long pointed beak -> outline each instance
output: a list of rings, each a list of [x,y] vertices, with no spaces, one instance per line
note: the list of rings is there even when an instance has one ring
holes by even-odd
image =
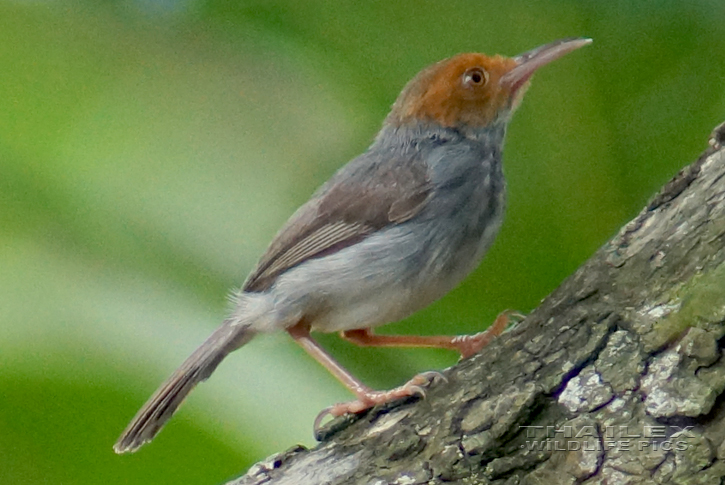
[[[513,58],[517,65],[500,78],[500,84],[510,89],[512,93],[516,91],[523,86],[534,73],[539,68],[575,50],[592,43],[592,39],[586,38],[566,38],[539,47],[519,55]]]

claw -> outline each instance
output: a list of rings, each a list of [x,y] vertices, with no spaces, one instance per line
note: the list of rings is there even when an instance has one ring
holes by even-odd
[[[436,371],[426,371],[414,377],[413,380],[414,380],[420,377],[425,379],[425,384],[429,384],[438,382],[447,383],[449,382],[446,376],[440,372]]]
[[[332,411],[333,405],[324,409],[318,414],[313,423],[313,431],[316,436],[320,433],[322,427],[322,423],[323,419],[329,415],[333,417]]]
[[[410,386],[406,386],[406,390],[410,392],[410,396],[418,396],[422,399],[425,399],[426,395],[426,393],[424,389],[418,385],[414,385]]]
[[[524,313],[515,310],[511,310],[507,309],[500,313],[506,316],[508,320],[505,328],[503,333],[507,332],[513,329],[527,317]]]

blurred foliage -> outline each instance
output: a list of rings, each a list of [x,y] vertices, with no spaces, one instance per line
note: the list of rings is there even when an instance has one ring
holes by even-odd
[[[528,312],[642,207],[655,190],[703,150],[710,129],[725,118],[725,6],[721,1],[548,1],[356,2],[327,0],[259,2],[173,0],[109,2],[0,0],[0,349],[0,484],[219,483],[245,470],[254,461],[299,442],[312,446],[311,423],[319,409],[350,396],[284,335],[262,336],[227,360],[210,381],[199,388],[155,442],[132,456],[115,456],[110,447],[127,422],[153,390],[225,316],[227,291],[240,284],[279,226],[335,169],[366,148],[403,84],[425,65],[462,51],[514,54],[564,36],[591,36],[594,44],[542,70],[510,127],[506,152],[510,207],[501,235],[479,270],[448,297],[405,321],[388,326],[385,332],[434,334],[477,331],[506,307]],[[391,387],[420,371],[453,365],[456,356],[438,351],[354,349],[330,335],[320,338],[353,371],[376,387]]]

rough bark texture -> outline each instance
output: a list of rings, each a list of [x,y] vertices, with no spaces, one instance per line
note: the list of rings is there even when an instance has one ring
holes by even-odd
[[[326,429],[320,445],[311,450],[298,447],[263,461],[229,485],[270,484],[571,484],[716,484],[725,482],[725,357],[725,150],[722,146],[725,130],[722,124],[710,139],[711,148],[667,184],[642,211],[522,322],[489,345],[483,352],[445,371],[447,382],[433,382],[425,399],[413,399],[348,420],[337,419]]]

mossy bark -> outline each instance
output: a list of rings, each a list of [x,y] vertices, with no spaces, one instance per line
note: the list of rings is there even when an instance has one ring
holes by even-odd
[[[645,209],[517,326],[500,337],[478,354],[445,371],[446,381],[433,383],[425,397],[371,411],[353,420],[337,419],[325,430],[322,442],[314,449],[295,448],[262,461],[230,484],[548,484],[721,484],[725,476],[725,360],[723,353],[725,330],[725,149],[723,124],[711,135],[710,147],[698,160],[684,169],[655,196]]]

